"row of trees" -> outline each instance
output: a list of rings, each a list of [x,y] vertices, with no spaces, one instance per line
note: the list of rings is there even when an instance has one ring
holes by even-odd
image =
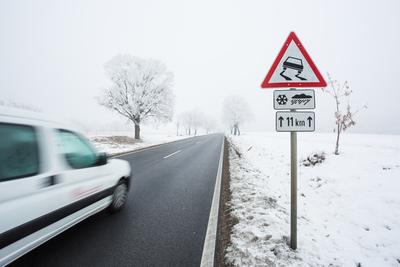
[[[216,130],[217,128],[217,124],[215,120],[210,116],[204,113],[198,109],[194,109],[189,111],[181,113],[177,118],[176,123],[176,127],[177,135],[185,134],[190,135],[197,135],[199,130],[202,129],[207,134]]]
[[[172,72],[168,71],[165,65],[159,61],[150,59],[144,59],[126,54],[124,55],[117,55],[105,64],[105,70],[110,83],[104,90],[103,94],[99,99],[100,104],[126,118],[135,125],[135,139],[140,139],[140,127],[142,123],[147,121],[162,122],[168,122],[172,120],[173,115],[174,99],[175,97],[172,91],[173,77]],[[223,117],[224,123],[228,125],[232,134],[240,135],[240,126],[251,117],[251,113],[247,104],[240,96],[231,96],[226,99],[223,106]],[[187,134],[197,135],[199,129],[203,129],[207,133],[217,129],[217,124],[214,119],[197,109],[180,114],[177,119],[177,135],[181,129]]]
[[[249,122],[252,118],[252,113],[249,106],[246,101],[242,97],[233,95],[226,98],[224,101],[222,109],[223,114],[222,119],[223,124],[223,128],[227,127],[230,129],[230,133],[234,135],[240,135],[240,128],[242,124]],[[214,118],[204,113],[198,109],[194,109],[189,111],[181,113],[177,118],[176,123],[177,131],[177,135],[184,133],[188,135],[197,135],[200,128],[207,134],[216,130],[219,128]]]

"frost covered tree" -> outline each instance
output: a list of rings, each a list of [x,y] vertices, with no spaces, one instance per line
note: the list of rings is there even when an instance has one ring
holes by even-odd
[[[192,109],[192,110],[184,112],[179,114],[177,118],[177,134],[179,131],[179,127],[183,127],[188,135],[197,135],[200,129],[203,129],[206,134],[216,129],[216,123],[214,119],[210,116],[199,109]]]
[[[178,114],[176,120],[176,124],[177,136],[180,135],[182,135],[182,133],[180,133],[180,129],[183,128],[185,130],[186,125],[187,121],[186,114],[185,112],[183,113]]]
[[[179,129],[181,124],[181,120],[180,122],[179,117],[176,121],[176,136],[179,136]]]
[[[203,124],[203,120],[204,116],[202,112],[198,109],[194,109],[189,111],[184,112],[179,115],[180,124],[186,129],[186,134],[191,135],[192,134],[197,135],[199,127],[200,128],[202,128]]]
[[[215,130],[216,128],[216,123],[214,119],[212,117],[208,116],[204,116],[203,122],[202,124],[202,128],[205,130],[206,134],[207,134]]]
[[[246,101],[242,97],[238,96],[230,96],[225,99],[223,107],[223,120],[229,127],[231,131],[231,134],[240,135],[240,126],[244,123],[250,120],[252,116],[250,109]]]
[[[172,90],[173,74],[168,70],[164,64],[156,60],[139,58],[127,54],[123,55],[117,55],[105,64],[105,68],[106,74],[111,83],[105,90],[104,94],[100,99],[100,104],[112,110],[126,118],[135,125],[135,139],[140,139],[140,127],[141,123],[147,120],[152,120],[160,122],[166,122],[171,120],[173,115],[174,97]]]
[[[204,115],[201,111],[197,109],[194,109],[190,111],[190,115],[192,123],[192,124],[194,131],[194,135],[197,135],[198,133],[199,128],[202,128],[204,123]]]
[[[352,93],[347,81],[341,83],[336,80],[332,79],[329,74],[327,74],[329,87],[327,88],[323,88],[323,91],[327,93],[333,97],[335,101],[335,122],[336,126],[334,130],[336,133],[336,137],[335,154],[339,155],[340,134],[350,128],[354,126],[356,123],[353,117],[360,111],[367,108],[366,104],[361,108],[353,112],[351,108],[350,101],[350,96]],[[345,104],[342,103],[345,102]]]
[[[190,135],[191,134],[192,122],[191,117],[189,112],[184,112],[180,114],[179,115],[178,117],[179,125],[185,129],[186,134]]]

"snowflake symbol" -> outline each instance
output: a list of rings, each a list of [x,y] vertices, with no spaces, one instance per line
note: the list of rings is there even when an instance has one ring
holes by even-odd
[[[286,104],[288,100],[286,96],[284,95],[278,95],[277,99],[276,99],[279,105],[284,105]]]

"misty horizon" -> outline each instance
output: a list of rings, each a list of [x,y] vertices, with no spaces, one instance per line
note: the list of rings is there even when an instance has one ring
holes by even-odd
[[[127,54],[143,58],[152,58],[162,61],[174,75],[173,91],[175,95],[174,121],[180,113],[198,108],[219,122],[219,129],[226,129],[222,122],[222,111],[224,99],[231,95],[238,95],[248,102],[254,118],[242,126],[245,131],[275,131],[274,112],[271,99],[273,90],[261,89],[260,85],[289,33],[294,30],[326,80],[328,74],[341,82],[348,81],[353,92],[351,103],[354,110],[367,106],[356,118],[357,125],[350,132],[363,133],[400,134],[400,125],[395,123],[400,112],[398,86],[395,79],[400,71],[400,55],[396,52],[400,42],[400,18],[397,14],[400,5],[397,1],[347,2],[323,3],[315,1],[296,2],[288,1],[278,3],[233,1],[184,3],[179,1],[150,1],[145,3],[133,2],[78,2],[72,1],[56,3],[50,1],[24,2],[19,1],[0,3],[0,29],[2,42],[0,42],[0,98],[4,103],[13,102],[37,108],[46,113],[97,129],[112,125],[124,129],[131,129],[125,119],[99,105],[97,99],[109,83],[104,68],[105,64],[116,55]],[[334,109],[334,100],[316,87],[316,132],[331,132],[335,126]]]

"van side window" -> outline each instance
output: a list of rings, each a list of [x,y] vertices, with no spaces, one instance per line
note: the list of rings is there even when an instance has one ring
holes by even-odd
[[[39,173],[39,148],[36,131],[33,127],[24,125],[0,123],[0,182],[25,177],[33,176]]]
[[[96,166],[97,160],[97,155],[93,150],[87,143],[87,142],[78,135],[72,132],[64,130],[58,130],[57,133],[58,146],[60,152],[66,160],[69,166],[75,169],[86,168]]]

